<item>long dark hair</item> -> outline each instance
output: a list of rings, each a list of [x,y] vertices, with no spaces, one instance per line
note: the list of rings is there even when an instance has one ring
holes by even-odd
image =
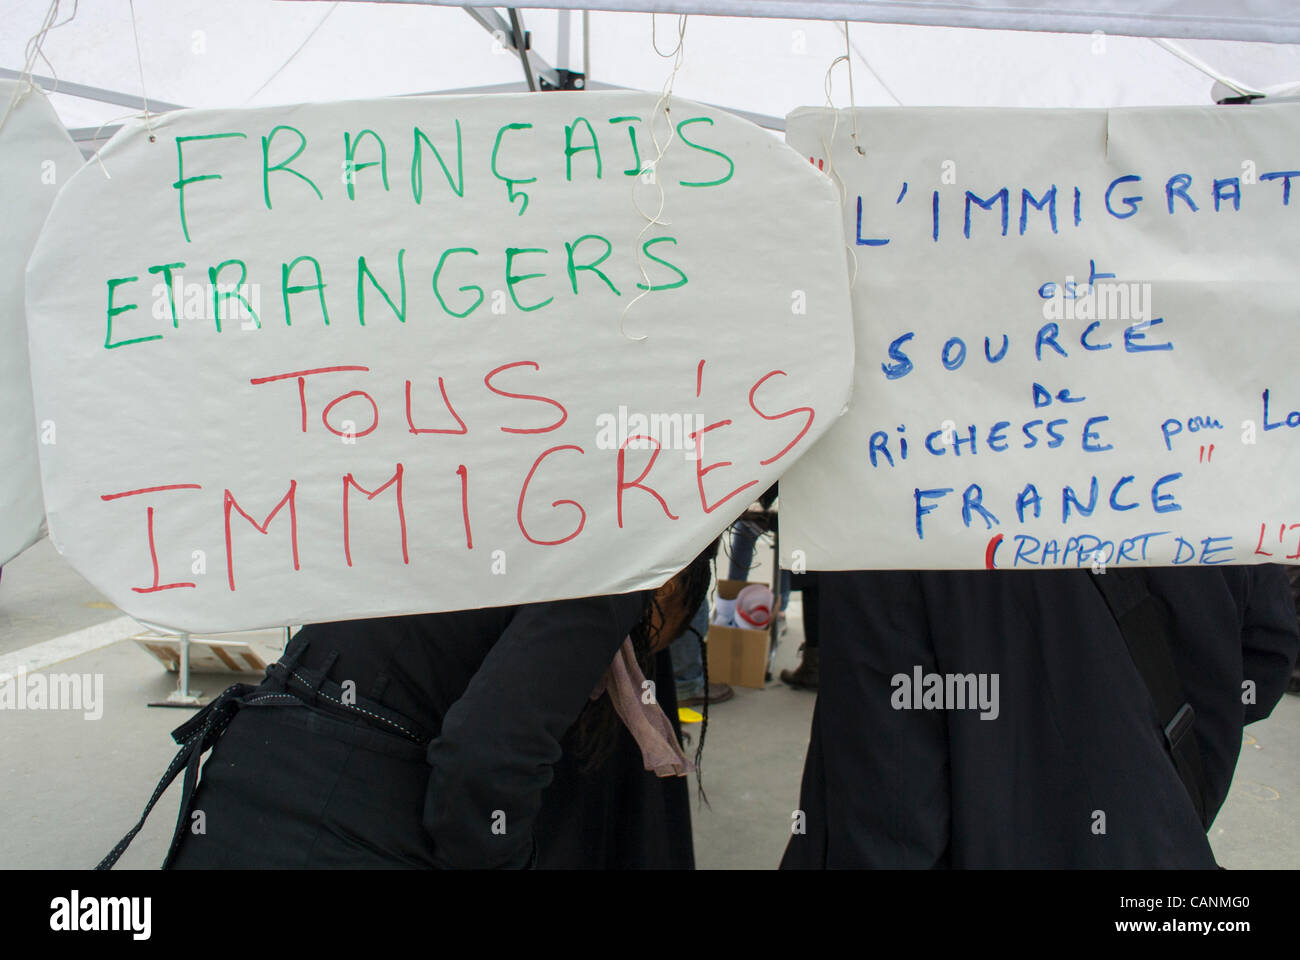
[[[683,632],[691,632],[690,621],[707,596],[719,541],[715,540],[669,582],[673,588],[662,601],[659,590],[647,591],[640,618],[629,634],[638,664],[643,674],[649,677],[654,675],[654,650],[672,642],[678,637],[662,637],[662,631],[669,625]],[[572,749],[582,771],[588,773],[601,766],[614,753],[623,725],[607,695],[586,705],[567,738],[566,749]],[[704,706],[704,718],[695,757],[698,779],[708,718],[707,697]],[[704,681],[707,689],[707,656],[703,637],[697,637],[705,670]],[[656,685],[676,682],[671,674],[667,677],[654,677]],[[680,623],[672,608],[684,618]]]

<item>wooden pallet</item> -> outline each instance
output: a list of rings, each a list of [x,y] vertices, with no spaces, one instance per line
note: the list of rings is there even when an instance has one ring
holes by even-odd
[[[213,637],[190,636],[190,670],[194,673],[263,673],[269,662],[264,655],[266,646],[255,646],[247,641]],[[131,638],[143,649],[165,666],[171,672],[178,672],[180,664],[180,638],[173,635],[143,633]]]

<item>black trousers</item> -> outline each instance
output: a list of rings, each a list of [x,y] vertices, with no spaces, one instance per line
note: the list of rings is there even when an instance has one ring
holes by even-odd
[[[357,721],[332,716],[314,707],[302,704],[240,708],[207,760],[189,808],[183,837],[169,866],[176,869],[226,867],[301,868],[324,867],[432,867],[433,843],[422,822],[429,772],[423,746]]]

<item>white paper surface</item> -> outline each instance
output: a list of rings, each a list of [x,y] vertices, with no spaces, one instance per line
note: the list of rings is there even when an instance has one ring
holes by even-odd
[[[661,224],[648,226],[633,204],[654,212],[658,194],[636,171],[655,155],[648,125],[656,97],[635,92],[572,96],[445,97],[171,114],[154,122],[154,143],[141,123],[129,124],[102,153],[111,180],[91,164],[57,202],[28,271],[37,416],[58,422],[59,444],[41,451],[50,534],[69,561],[122,609],[145,622],[208,631],[554,599],[657,585],[686,563],[820,435],[847,402],[854,347],[836,190],[802,158],[752,124],[679,99],[670,108],[679,131],[657,172],[665,193]],[[240,280],[244,263],[253,316],[213,304],[210,268],[221,292]],[[620,526],[619,447],[626,436],[652,431],[664,447],[625,450]],[[629,306],[642,279],[637,250],[654,291]],[[690,432],[702,433],[702,464],[688,447]],[[404,319],[398,253],[407,283]]]
[[[833,166],[846,185],[844,224],[861,266],[853,295],[857,334],[855,389],[850,411],[781,481],[783,562],[812,569],[1012,568],[1294,562],[1300,557],[1300,411],[1296,322],[1300,307],[1300,152],[1300,106],[1094,111],[891,109],[840,113]],[[823,165],[834,118],[822,110],[799,110],[789,117],[788,143]]]
[[[25,91],[0,129],[0,208],[5,220],[0,235],[0,407],[5,412],[0,418],[0,565],[8,561],[38,539],[44,518],[37,453],[37,426],[33,414],[23,299],[23,271],[41,226],[60,187],[81,164],[82,157],[38,87]],[[19,86],[16,81],[0,80],[0,116],[4,113]]]

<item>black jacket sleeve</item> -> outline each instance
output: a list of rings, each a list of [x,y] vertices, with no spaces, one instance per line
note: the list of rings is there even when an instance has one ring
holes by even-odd
[[[439,734],[426,749],[431,770],[423,822],[435,841],[435,863],[444,868],[528,867],[533,851],[532,829],[544,789],[551,783],[553,766],[562,755],[561,743],[643,609],[644,592],[521,606],[474,676],[464,694],[447,711]]]
[[[943,711],[896,710],[894,677],[901,673],[909,679],[916,664],[929,673],[937,668],[922,580],[916,573],[888,571],[818,572],[821,679],[801,793],[800,809],[805,815],[804,831],[792,831],[782,868],[927,868],[946,865],[950,836],[949,745]]]
[[[1252,723],[1268,717],[1283,694],[1296,661],[1300,640],[1295,604],[1286,572],[1280,565],[1266,564],[1250,568],[1249,592],[1243,619],[1242,644],[1243,678],[1254,683],[1255,701],[1245,704],[1245,723]]]

